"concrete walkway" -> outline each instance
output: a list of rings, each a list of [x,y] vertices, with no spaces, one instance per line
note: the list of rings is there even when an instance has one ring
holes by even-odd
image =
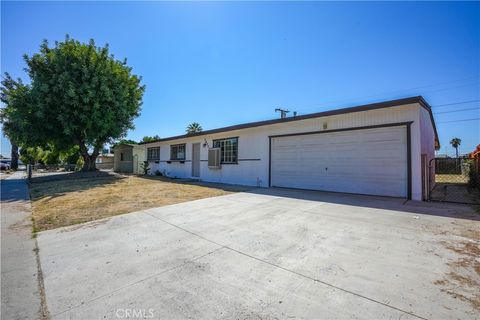
[[[38,282],[36,253],[35,255],[36,241],[32,237],[31,209],[27,185],[24,176],[24,172],[16,172],[10,177],[1,181],[1,319],[42,319],[40,292]]]

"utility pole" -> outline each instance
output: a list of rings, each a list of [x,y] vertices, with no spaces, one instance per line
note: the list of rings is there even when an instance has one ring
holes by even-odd
[[[289,110],[281,109],[280,108],[276,108],[275,111],[276,112],[280,112],[281,114],[281,119],[285,119],[287,114],[287,113],[291,112]]]

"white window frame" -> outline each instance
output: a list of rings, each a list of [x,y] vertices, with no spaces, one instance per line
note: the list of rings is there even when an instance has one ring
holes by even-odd
[[[180,161],[184,161],[186,158],[186,144],[184,143],[185,144],[180,144],[170,145],[170,160],[175,161],[175,160]],[[179,148],[183,148],[183,157],[178,157],[178,153]]]
[[[213,141],[213,147],[216,148],[220,148],[220,163],[223,164],[238,164],[238,137],[229,137],[231,138],[215,139]],[[233,144],[231,142],[229,146],[227,143],[229,140],[230,142],[235,141],[235,143]],[[232,147],[234,145],[233,149]]]
[[[160,159],[160,147],[151,147],[147,148],[147,161],[159,161]]]

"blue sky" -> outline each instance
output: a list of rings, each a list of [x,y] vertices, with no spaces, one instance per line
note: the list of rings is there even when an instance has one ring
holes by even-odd
[[[188,123],[197,121],[206,129],[279,117],[274,112],[275,107],[284,107],[302,114],[415,95],[423,95],[433,107],[443,152],[454,153],[448,143],[452,137],[462,138],[461,153],[471,151],[480,141],[480,120],[457,121],[480,118],[480,2],[453,3],[443,2],[367,2],[363,3],[319,2],[290,3],[282,2],[206,3],[180,2],[1,2],[1,70],[26,79],[22,55],[36,52],[42,40],[63,40],[66,33],[79,40],[86,41],[93,37],[100,46],[108,42],[116,58],[127,58],[135,73],[142,76],[146,89],[141,116],[135,121],[136,129],[128,133],[128,138],[137,140],[146,135],[170,136],[183,133]],[[10,144],[2,136],[0,153],[7,155],[10,151]],[[443,105],[465,101],[474,101],[461,104]]]

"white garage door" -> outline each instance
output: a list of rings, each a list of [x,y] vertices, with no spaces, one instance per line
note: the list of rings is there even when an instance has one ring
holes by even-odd
[[[277,137],[271,139],[271,186],[296,188],[400,197],[407,197],[407,156],[406,127],[388,127],[317,134]]]

